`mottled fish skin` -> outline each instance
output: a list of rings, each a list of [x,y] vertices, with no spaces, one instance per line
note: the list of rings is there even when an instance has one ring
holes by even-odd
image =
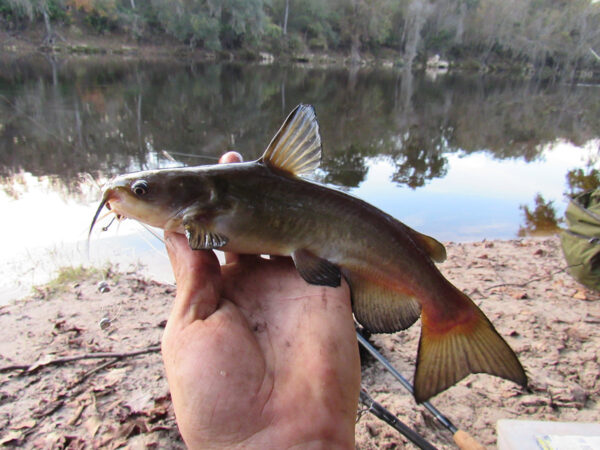
[[[286,120],[260,160],[254,162],[150,171],[116,177],[106,188],[102,202],[117,215],[135,219],[153,226],[186,234],[193,249],[218,249],[245,254],[266,254],[291,256],[301,276],[309,283],[338,286],[343,275],[350,287],[355,318],[371,332],[394,332],[411,326],[421,315],[422,329],[414,383],[417,402],[425,401],[471,373],[484,372],[504,377],[522,385],[528,383],[525,373],[514,353],[475,304],[440,273],[433,261],[442,261],[445,257],[445,248],[434,239],[417,232],[366,202],[339,191],[302,179],[298,175],[309,173],[317,167],[321,148],[318,126],[312,107],[300,104]]]

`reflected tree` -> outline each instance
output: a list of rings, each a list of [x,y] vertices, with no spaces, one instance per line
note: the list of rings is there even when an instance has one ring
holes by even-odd
[[[518,236],[536,236],[555,234],[559,229],[559,224],[563,221],[557,218],[557,213],[552,201],[546,201],[539,192],[534,199],[535,206],[532,210],[526,205],[521,205],[520,208],[524,216],[524,225],[519,228]]]
[[[187,165],[212,163],[226,150],[235,149],[243,153],[247,161],[260,156],[290,110],[298,103],[315,104],[325,152],[322,167],[327,182],[353,187],[363,182],[368,168],[366,159],[386,157],[395,165],[394,181],[415,188],[447,173],[447,154],[459,151],[466,153],[485,151],[497,158],[520,158],[530,161],[538,157],[547,145],[561,138],[580,145],[598,136],[600,105],[586,88],[550,87],[492,79],[449,77],[435,83],[407,72],[360,70],[283,69],[273,66],[250,66],[203,64],[190,66],[120,62],[70,66],[68,62],[52,65],[42,58],[24,65],[0,60],[0,177],[24,171],[37,175],[57,176],[68,185],[85,173],[102,178],[121,172],[157,167],[164,163],[163,151]]]
[[[566,176],[568,189],[567,195],[570,197],[574,197],[584,192],[600,188],[600,171],[594,167],[589,167],[586,169],[578,168],[568,171]]]
[[[420,134],[418,129],[413,129],[402,138],[400,138],[397,144],[401,150],[393,156],[393,162],[395,167],[395,171],[392,177],[392,181],[408,186],[413,189],[424,186],[428,180],[445,176],[447,172],[447,160],[444,156],[439,141],[441,137],[436,137]]]
[[[357,187],[365,180],[368,170],[364,157],[362,157],[359,149],[351,147],[337,157],[327,159],[325,164],[327,175],[323,178],[323,182],[349,188]]]

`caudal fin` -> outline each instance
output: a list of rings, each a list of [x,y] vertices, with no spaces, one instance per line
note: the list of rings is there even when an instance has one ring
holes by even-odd
[[[424,307],[422,314],[422,330],[419,346],[414,383],[414,395],[417,402],[421,403],[456,383],[471,373],[487,373],[511,380],[523,386],[527,385],[527,377],[523,368],[513,351],[498,333],[484,314],[465,294],[455,289],[452,294],[461,296],[459,301],[466,312],[457,320],[443,322],[427,312]]]

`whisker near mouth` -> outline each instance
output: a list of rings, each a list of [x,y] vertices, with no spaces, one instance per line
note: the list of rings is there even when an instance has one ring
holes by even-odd
[[[108,198],[104,198],[101,202],[94,216],[89,230],[88,237],[88,243],[95,224],[103,208],[107,202]]]

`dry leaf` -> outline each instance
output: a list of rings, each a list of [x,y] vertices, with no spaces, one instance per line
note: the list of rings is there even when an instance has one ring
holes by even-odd
[[[77,409],[71,418],[67,423],[69,425],[75,425],[80,418],[84,410],[88,405],[90,403],[82,403]]]
[[[117,435],[124,438],[129,438],[136,435],[148,432],[148,425],[145,420],[140,417],[136,417],[121,426],[117,432]]]
[[[142,392],[132,392],[129,397],[124,403],[125,406],[129,408],[132,413],[143,413],[152,408],[154,404],[154,400],[151,393],[140,391]]]
[[[581,300],[588,300],[588,298],[585,291],[583,290],[578,290],[573,296],[573,298]]]
[[[30,419],[31,420],[26,420],[10,428],[12,430],[19,430],[28,429],[32,428],[36,426],[37,422],[36,420]]]
[[[51,354],[41,355],[40,357],[36,362],[27,369],[27,372],[33,372],[42,367],[46,365],[50,362],[55,359],[55,356]]]
[[[98,430],[102,424],[102,422],[101,418],[97,415],[93,415],[88,418],[83,424],[83,425],[88,432],[91,437],[93,438],[97,435]]]
[[[6,445],[15,446],[21,446],[23,443],[23,433],[19,431],[11,431],[1,438],[0,439],[0,446],[8,446]]]
[[[103,378],[105,388],[110,387],[116,384],[121,382],[126,375],[127,375],[128,369],[127,367],[121,367],[123,368],[110,369]]]

